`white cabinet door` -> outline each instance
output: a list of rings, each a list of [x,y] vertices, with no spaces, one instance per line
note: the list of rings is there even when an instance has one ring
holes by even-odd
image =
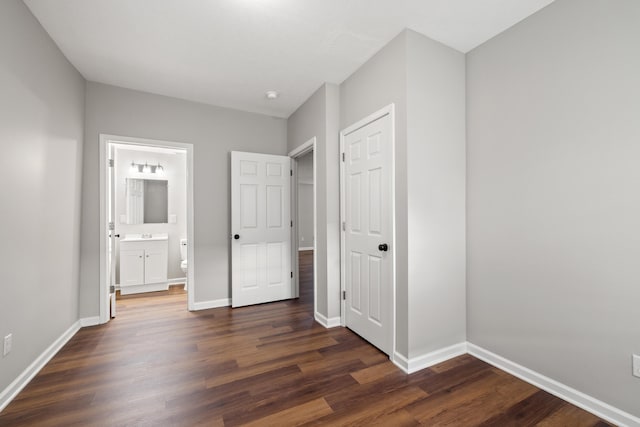
[[[393,348],[392,313],[393,290],[392,285],[392,246],[393,228],[391,192],[392,188],[391,173],[392,169],[391,120],[388,114],[344,136],[345,163],[344,167],[346,228],[345,233],[345,286],[346,290],[345,313],[346,326],[389,355]]]
[[[289,157],[251,153],[231,152],[232,186],[231,190],[232,208],[232,306],[236,307],[293,298],[291,270],[290,175],[291,161]]]
[[[143,249],[120,249],[120,286],[137,285],[144,283],[145,265],[144,257],[145,253]]]
[[[144,284],[167,282],[167,252],[161,248],[145,249],[144,276]]]

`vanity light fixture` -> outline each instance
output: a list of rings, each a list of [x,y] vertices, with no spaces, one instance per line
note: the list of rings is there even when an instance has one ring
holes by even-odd
[[[157,174],[161,176],[164,175],[164,169],[162,165],[158,164],[154,165],[150,165],[146,161],[145,164],[132,162],[131,164],[130,171],[133,173],[148,173]]]

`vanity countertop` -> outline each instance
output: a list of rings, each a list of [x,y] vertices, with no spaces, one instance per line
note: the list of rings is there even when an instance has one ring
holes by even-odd
[[[168,240],[168,234],[164,233],[156,233],[154,234],[126,234],[124,238],[119,241],[122,242],[129,242],[150,241],[155,241]]]

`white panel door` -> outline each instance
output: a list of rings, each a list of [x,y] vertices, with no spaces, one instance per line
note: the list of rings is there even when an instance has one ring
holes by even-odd
[[[232,240],[232,306],[235,307],[293,298],[291,270],[290,174],[291,162],[290,157],[240,152],[231,152]]]
[[[344,167],[345,187],[345,286],[346,293],[345,304],[345,318],[346,326],[389,355],[393,347],[392,320],[393,307],[392,256],[393,221],[392,212],[392,159],[391,118],[388,114],[344,136],[345,163]]]

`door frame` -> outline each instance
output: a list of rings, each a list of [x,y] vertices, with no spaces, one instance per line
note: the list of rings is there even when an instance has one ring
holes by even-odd
[[[389,357],[394,362],[396,351],[396,240],[396,208],[395,185],[395,104],[392,103],[371,114],[340,131],[340,224],[340,289],[341,325],[346,328],[346,300],[342,297],[346,290],[346,254],[345,250],[346,232],[344,225],[346,221],[346,188],[344,155],[345,151],[345,137],[357,130],[371,123],[388,115],[391,121],[390,125],[391,159],[391,187],[392,249],[391,275],[392,277],[392,309],[391,313],[392,347]]]
[[[315,136],[287,154],[292,160],[291,210],[291,217],[293,221],[293,231],[291,235],[292,247],[291,255],[294,274],[293,278],[294,294],[299,298],[299,273],[298,250],[299,235],[298,218],[298,188],[297,159],[313,151],[313,229],[314,233],[313,248],[313,280],[314,318],[317,318],[317,239],[317,161],[316,138]]]
[[[194,236],[194,209],[193,144],[169,141],[104,134],[99,135],[100,143],[99,147],[100,159],[99,168],[100,180],[99,200],[100,204],[99,243],[100,271],[99,286],[99,324],[107,323],[110,319],[109,310],[109,287],[107,281],[107,259],[108,255],[107,222],[108,214],[107,193],[108,189],[107,182],[107,172],[109,155],[108,150],[111,143],[179,149],[186,151],[187,197],[186,213],[187,217],[187,251],[189,258],[189,267],[187,273],[187,286],[188,302],[187,309],[191,311],[195,310],[195,284],[194,273],[195,259]]]

